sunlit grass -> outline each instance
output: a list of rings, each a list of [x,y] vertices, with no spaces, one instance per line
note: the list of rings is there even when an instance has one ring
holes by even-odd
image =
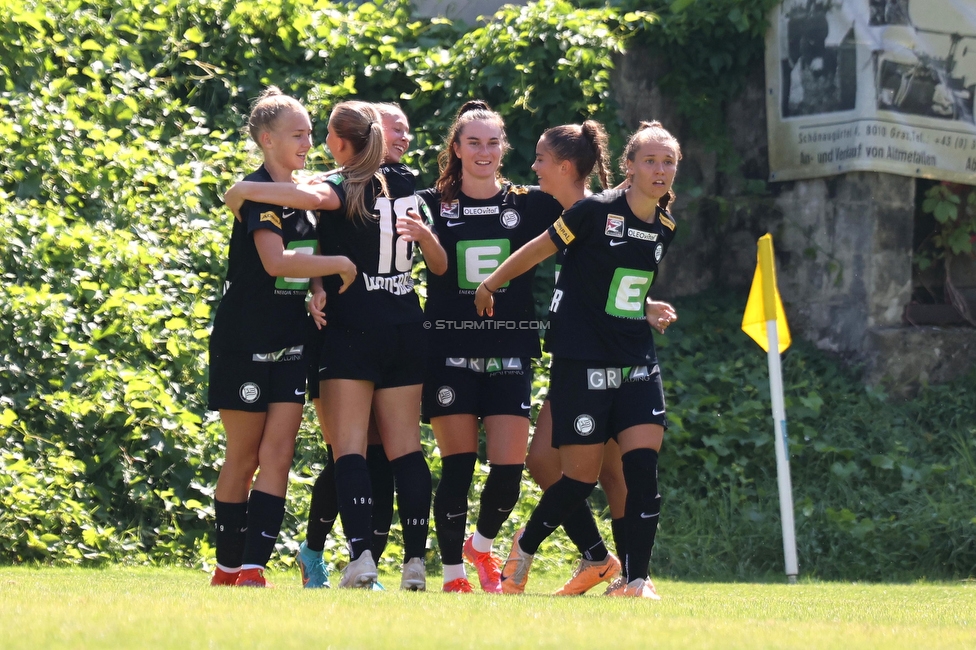
[[[651,602],[590,596],[566,599],[547,596],[565,576],[555,574],[531,575],[528,595],[522,597],[442,594],[438,577],[430,576],[430,593],[402,593],[396,590],[398,576],[383,576],[388,592],[302,590],[296,572],[270,574],[275,590],[210,588],[205,573],[181,569],[112,568],[108,570],[0,568],[0,648],[90,648],[141,647],[164,648],[424,648],[463,647],[532,648],[845,648],[976,648],[976,584],[881,584],[802,583],[798,585],[656,582],[663,601]]]

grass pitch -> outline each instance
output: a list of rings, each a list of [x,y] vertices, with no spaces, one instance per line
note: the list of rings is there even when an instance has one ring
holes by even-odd
[[[304,650],[331,648],[601,648],[839,648],[845,650],[864,648],[976,648],[976,583],[932,584],[852,584],[807,582],[796,585],[655,581],[663,601],[651,602],[593,596],[559,598],[546,595],[561,584],[562,574],[532,574],[528,594],[520,597],[440,593],[440,576],[430,576],[430,593],[397,592],[398,576],[381,576],[391,591],[302,590],[296,571],[269,574],[275,590],[209,588],[206,573],[181,569],[113,568],[107,570],[0,568],[0,648],[300,648]]]

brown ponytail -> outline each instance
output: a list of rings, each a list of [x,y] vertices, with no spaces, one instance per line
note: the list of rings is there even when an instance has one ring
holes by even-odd
[[[346,194],[346,212],[348,218],[369,219],[372,214],[372,206],[366,206],[366,190],[374,178],[379,181],[384,195],[388,195],[385,179],[378,170],[385,158],[385,146],[381,119],[377,110],[369,103],[358,101],[349,101],[338,104],[333,110],[329,119],[329,126],[336,136],[350,143],[355,153],[340,170],[343,176],[343,184]]]
[[[570,124],[550,128],[544,132],[542,138],[546,147],[557,161],[569,160],[573,165],[579,178],[588,186],[595,167],[602,188],[607,189],[612,183],[610,168],[607,133],[601,123],[593,120],[587,120],[581,125]]]

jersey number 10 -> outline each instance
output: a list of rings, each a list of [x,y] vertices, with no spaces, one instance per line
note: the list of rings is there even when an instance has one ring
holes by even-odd
[[[407,241],[397,235],[395,226],[397,218],[404,217],[409,209],[419,213],[417,197],[413,195],[392,200],[386,197],[377,197],[374,209],[379,213],[379,228],[380,232],[379,251],[379,257],[377,269],[378,274],[389,274],[393,272],[395,267],[396,272],[407,272],[412,268],[413,250],[412,242]]]

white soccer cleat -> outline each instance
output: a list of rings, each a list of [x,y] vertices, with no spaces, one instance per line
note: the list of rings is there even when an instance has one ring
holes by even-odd
[[[402,568],[402,575],[400,587],[401,590],[416,591],[426,591],[426,569],[423,559],[419,557],[414,557],[407,561]]]
[[[371,589],[378,576],[377,568],[369,550],[366,550],[355,560],[351,562],[345,567],[339,586],[341,588],[354,588]]]

